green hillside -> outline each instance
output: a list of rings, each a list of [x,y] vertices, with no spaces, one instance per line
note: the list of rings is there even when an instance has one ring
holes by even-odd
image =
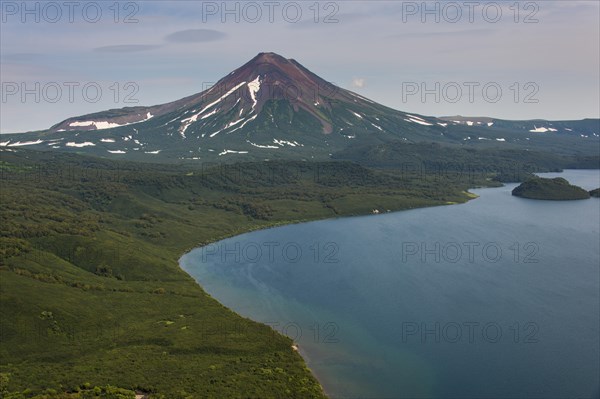
[[[16,150],[0,152],[0,226],[0,391],[5,398],[36,397],[132,397],[134,391],[150,394],[150,398],[321,398],[325,395],[288,338],[274,332],[270,327],[242,318],[212,299],[178,266],[177,259],[188,249],[246,231],[299,221],[371,213],[375,208],[382,211],[465,202],[471,197],[465,192],[470,186],[493,184],[485,174],[448,180],[436,175],[371,170],[348,162],[325,163],[273,162],[202,166],[160,165],[110,161],[71,154]]]
[[[590,193],[580,187],[572,185],[566,180],[562,178],[549,179],[545,178],[534,177],[522,183],[512,191],[512,195],[530,199],[547,200],[569,200],[590,199]]]

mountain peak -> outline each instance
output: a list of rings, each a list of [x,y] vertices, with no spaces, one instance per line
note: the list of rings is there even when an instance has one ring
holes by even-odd
[[[290,60],[274,52],[261,52],[240,68],[241,70],[250,71],[261,74],[273,71],[274,70],[289,70],[293,65]]]
[[[251,61],[252,62],[265,63],[287,63],[290,61],[289,60],[282,56],[276,53],[272,52],[261,52],[256,55]]]
[[[66,147],[102,147],[110,154],[124,154],[139,151],[150,154],[177,150],[180,159],[217,157],[233,154],[263,152],[271,157],[284,152],[290,147],[304,156],[313,156],[312,149],[317,147],[326,152],[336,143],[342,146],[360,140],[371,140],[376,137],[395,137],[399,131],[412,131],[411,123],[431,127],[435,123],[416,116],[410,118],[326,81],[293,59],[288,59],[274,52],[261,52],[241,66],[222,78],[207,90],[173,102],[149,107],[136,107],[105,111],[68,119],[50,128],[54,133],[75,132],[74,137],[85,134],[81,141],[62,136],[50,143],[52,148],[61,148],[63,139]],[[105,130],[96,136],[97,130]]]

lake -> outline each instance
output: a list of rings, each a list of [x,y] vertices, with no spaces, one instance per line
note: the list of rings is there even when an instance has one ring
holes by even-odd
[[[503,187],[470,190],[480,197],[467,203],[360,217],[335,219],[274,228],[241,235],[186,253],[179,263],[212,297],[242,315],[267,324],[294,339],[307,363],[331,398],[538,398],[597,397],[599,388],[600,284],[600,199],[560,202],[531,200],[510,196],[515,183]],[[543,174],[547,177],[560,176],[589,190],[600,186],[600,170],[569,170],[559,174]]]

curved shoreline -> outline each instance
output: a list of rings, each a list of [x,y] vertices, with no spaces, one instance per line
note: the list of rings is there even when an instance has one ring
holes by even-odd
[[[327,397],[331,397],[332,393],[327,391],[323,385],[325,382],[329,385],[330,381],[318,373],[310,366],[311,358],[308,353],[304,353],[303,347],[301,345],[299,353],[303,360],[307,368],[319,384],[323,392]],[[276,227],[282,227],[293,224],[306,223],[317,221],[341,219],[341,217],[357,217],[372,216],[368,213],[358,215],[351,215],[332,218],[318,218],[310,220],[300,221],[296,221],[292,223],[279,223],[272,225],[246,231],[237,235],[231,235],[227,238],[235,237],[246,234],[248,232]],[[469,189],[470,198],[461,204],[466,204],[471,202],[470,199],[474,199],[478,197],[478,195],[470,191],[473,189]],[[500,187],[492,187],[495,188],[507,187],[517,183],[510,183],[508,184],[504,184]],[[428,208],[429,206],[419,207],[414,209]],[[477,187],[477,191],[481,189],[488,187]],[[200,282],[196,281],[197,284],[202,288]],[[211,296],[214,299],[221,303],[216,298]],[[232,310],[236,315],[240,314]],[[191,274],[182,268],[189,275]],[[195,247],[195,249],[201,248],[203,247]],[[254,321],[251,317],[246,317]],[[484,193],[479,192],[480,196]],[[333,387],[329,386],[330,389]],[[228,307],[228,309],[232,309]]]
[[[181,259],[195,249],[200,249],[227,239],[258,231],[300,224],[345,218],[359,217],[378,216],[382,214],[366,213],[364,214],[355,214],[321,218],[292,220],[283,222],[277,222],[238,232],[231,234],[227,234],[210,240],[193,247],[185,250],[181,256],[177,260],[179,268],[189,276],[201,288],[204,293],[217,302],[239,317],[249,319],[256,323],[267,325],[265,324],[244,316],[223,304],[209,293],[205,289],[181,264]],[[457,202],[436,204],[397,210],[387,213],[393,213],[419,209],[465,204],[475,199],[479,198],[479,196],[467,190],[465,191],[466,197],[465,202]],[[308,369],[320,386],[322,391],[326,397],[331,397],[324,388],[321,380],[312,368],[308,367],[307,354],[303,354],[302,347],[294,348],[297,344],[291,346],[299,355],[302,359],[305,367]],[[497,187],[475,187],[468,189],[493,188],[499,188]],[[288,337],[273,329],[273,332],[288,338]]]
[[[179,256],[178,261],[185,255],[195,249],[200,248],[231,238],[245,234],[258,231],[300,224],[345,218],[359,217],[378,216],[390,213],[402,212],[407,211],[426,208],[432,208],[442,206],[448,206],[465,204],[480,197],[476,194],[469,191],[464,191],[466,197],[464,202],[450,202],[428,205],[407,208],[389,211],[384,213],[372,213],[339,215],[333,217],[329,217],[309,219],[295,219],[287,221],[268,223],[263,226],[256,226],[256,228],[251,228],[247,230],[225,235],[211,239],[207,241],[185,249],[183,253]],[[487,186],[471,187],[470,189],[499,188],[495,186],[485,187]]]
[[[212,296],[181,264],[181,259],[195,249],[199,249],[227,239],[240,236],[248,233],[280,227],[290,226],[295,224],[308,223],[318,221],[338,219],[336,218],[328,218],[318,219],[311,219],[291,221],[290,222],[276,223],[270,225],[262,226],[238,233],[225,235],[194,247],[190,249],[186,249],[183,254],[179,257],[177,261],[179,268],[191,278],[204,293],[212,299],[220,304],[240,318],[245,318],[249,319],[253,322],[267,326],[267,325],[242,315],[221,303],[218,299]],[[302,359],[303,364],[315,379],[319,385],[323,393],[326,397],[330,397],[327,393],[314,370],[308,367],[307,356],[303,354],[303,350],[299,347],[297,343],[293,342],[292,348]],[[273,333],[290,338],[273,329],[272,329]],[[367,215],[354,215],[348,217],[359,216],[369,216]],[[349,216],[340,216],[344,218]]]

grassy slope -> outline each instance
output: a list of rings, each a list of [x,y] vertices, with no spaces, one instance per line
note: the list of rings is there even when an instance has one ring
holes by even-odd
[[[371,171],[350,163],[261,163],[193,170],[188,167],[112,162],[66,154],[22,152],[1,152],[0,319],[0,391],[72,391],[82,384],[104,386],[108,384],[155,393],[153,397],[179,398],[200,397],[320,398],[325,395],[288,338],[275,333],[268,327],[240,317],[213,300],[176,264],[179,257],[190,248],[245,231],[304,220],[370,213],[374,208],[395,210],[467,201],[466,187],[487,183],[483,180],[463,179],[450,182],[424,176]]]

